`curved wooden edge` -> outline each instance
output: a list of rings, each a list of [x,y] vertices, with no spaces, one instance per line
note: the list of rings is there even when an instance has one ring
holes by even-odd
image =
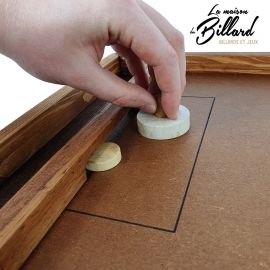
[[[4,179],[8,177],[34,154],[38,150],[43,146],[62,129],[96,98],[86,92],[66,86],[61,89],[43,101],[27,112],[4,129],[0,131],[0,179]],[[117,54],[113,54],[102,60],[101,65],[104,68],[116,74],[120,72],[119,58]]]
[[[122,109],[111,104],[97,100],[89,106],[93,106],[92,112],[86,125],[59,150],[7,203],[0,210],[0,269],[6,269],[10,270],[19,268],[42,238],[86,180],[85,166],[90,155],[94,152],[98,145],[103,142],[112,130],[127,112],[127,109]]]

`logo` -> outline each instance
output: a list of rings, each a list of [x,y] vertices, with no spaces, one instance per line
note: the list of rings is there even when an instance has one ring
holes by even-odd
[[[205,20],[199,23],[197,27],[193,27],[189,34],[196,34],[196,43],[199,45],[204,45],[213,40],[214,37],[220,37],[219,44],[257,44],[258,40],[251,39],[255,32],[255,25],[259,18],[259,16],[256,16],[250,19],[246,17],[249,16],[249,11],[236,8],[231,10],[232,9],[219,9],[219,4],[215,4],[210,10]],[[245,17],[245,25],[239,26],[241,19],[244,15]],[[247,19],[248,19],[249,23],[246,23]]]

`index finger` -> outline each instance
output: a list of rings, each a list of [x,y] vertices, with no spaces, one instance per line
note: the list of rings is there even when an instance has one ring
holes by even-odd
[[[180,72],[177,52],[174,49],[162,33],[140,8],[138,4],[131,7],[130,11],[118,27],[120,33],[118,42],[122,45],[129,48],[142,60],[153,68],[158,86],[160,88],[162,95],[162,105],[164,111],[169,118],[175,119],[177,116],[180,98],[181,96],[181,85]]]

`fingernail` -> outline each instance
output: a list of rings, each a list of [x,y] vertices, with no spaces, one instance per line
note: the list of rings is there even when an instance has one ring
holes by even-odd
[[[155,113],[156,109],[156,105],[151,104],[147,104],[145,105],[140,109],[143,111],[147,113]]]

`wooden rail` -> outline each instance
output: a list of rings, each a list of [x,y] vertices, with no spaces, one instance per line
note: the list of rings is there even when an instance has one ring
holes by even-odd
[[[10,270],[14,269],[18,269],[49,229],[86,180],[86,174],[85,169],[87,161],[92,152],[102,143],[125,114],[127,110],[115,106],[108,103],[99,101],[98,105],[93,106],[93,112],[86,125],[69,141],[11,198],[0,210],[0,269]]]
[[[39,149],[43,146],[62,129],[95,99],[92,95],[83,91],[71,88],[71,87],[66,86],[61,89],[43,101],[27,112],[4,129],[0,131],[0,180],[3,180],[8,177],[18,168],[24,163]],[[115,54],[114,54],[104,59],[101,63],[102,67],[116,74],[120,72],[119,57]]]
[[[228,73],[249,74],[253,74],[270,75],[270,53],[268,54],[251,54],[247,55],[241,54],[225,54],[221,55],[217,54],[193,54],[187,55],[187,72],[194,73],[210,73],[208,72],[217,73]]]

